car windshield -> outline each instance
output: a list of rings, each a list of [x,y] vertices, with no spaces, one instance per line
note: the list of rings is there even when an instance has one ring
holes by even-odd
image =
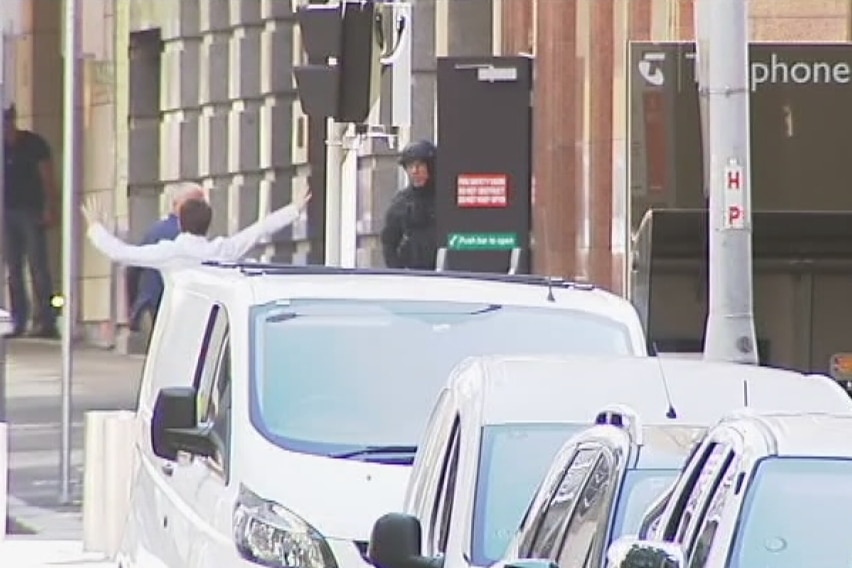
[[[472,526],[471,555],[472,564],[476,566],[488,566],[500,559],[514,536],[531,501],[558,451],[571,436],[585,426],[579,424],[508,424],[483,427],[478,473],[475,490]]]
[[[644,514],[654,501],[658,497],[670,486],[680,472],[680,469],[644,469],[640,470],[631,470],[626,473],[618,500],[610,541],[625,535],[634,535],[638,533]]]
[[[267,439],[289,450],[357,459],[410,463],[440,389],[445,385],[452,369],[467,356],[497,354],[553,354],[628,355],[633,352],[628,328],[619,321],[579,311],[480,304],[425,301],[303,300],[257,306],[252,313],[251,422]],[[395,461],[381,451],[390,445]]]
[[[852,509],[852,460],[844,459],[796,458],[769,458],[760,462],[745,496],[734,543],[727,566],[731,568],[751,568],[757,566],[771,566],[775,568],[799,568],[804,566],[847,565],[852,557],[852,541],[848,538],[846,522]]]

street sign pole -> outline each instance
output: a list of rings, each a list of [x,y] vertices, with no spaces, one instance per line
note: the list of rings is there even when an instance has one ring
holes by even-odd
[[[63,120],[62,213],[62,291],[64,299],[61,336],[61,446],[60,469],[60,502],[66,504],[70,502],[71,418],[72,403],[71,382],[73,368],[72,337],[76,304],[73,283],[75,241],[74,237],[76,161],[75,157],[76,111],[77,23],[77,0],[64,0],[64,22],[65,26],[64,41]]]
[[[753,308],[753,289],[750,154],[748,23],[748,0],[698,0],[696,15],[697,56],[696,67],[700,98],[707,98],[708,128],[709,163],[704,166],[710,169],[709,208],[709,295],[704,350],[704,359],[758,364],[758,357]]]

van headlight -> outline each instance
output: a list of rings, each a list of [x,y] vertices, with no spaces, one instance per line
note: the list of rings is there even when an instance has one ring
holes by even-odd
[[[238,550],[243,557],[258,564],[272,568],[338,568],[333,554],[325,538],[317,531],[301,518],[279,504],[262,499],[241,485],[239,496],[233,515],[234,540]]]

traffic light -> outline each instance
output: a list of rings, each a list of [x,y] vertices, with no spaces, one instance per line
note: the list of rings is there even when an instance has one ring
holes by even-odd
[[[304,114],[315,117],[331,117],[342,123],[364,123],[379,95],[382,65],[381,59],[384,42],[381,13],[371,0],[344,0],[337,4],[306,4],[297,8],[296,16],[301,32],[302,42],[307,55],[307,65],[297,66],[293,70]]]

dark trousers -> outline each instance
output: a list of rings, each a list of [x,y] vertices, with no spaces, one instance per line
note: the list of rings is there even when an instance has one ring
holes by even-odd
[[[56,316],[50,302],[53,292],[49,265],[45,230],[40,213],[26,210],[7,210],[4,217],[5,225],[4,253],[7,266],[11,309],[17,331],[25,331],[30,315],[30,304],[25,287],[23,267],[26,261],[29,267],[33,285],[35,309],[40,325],[46,328],[55,326]]]

